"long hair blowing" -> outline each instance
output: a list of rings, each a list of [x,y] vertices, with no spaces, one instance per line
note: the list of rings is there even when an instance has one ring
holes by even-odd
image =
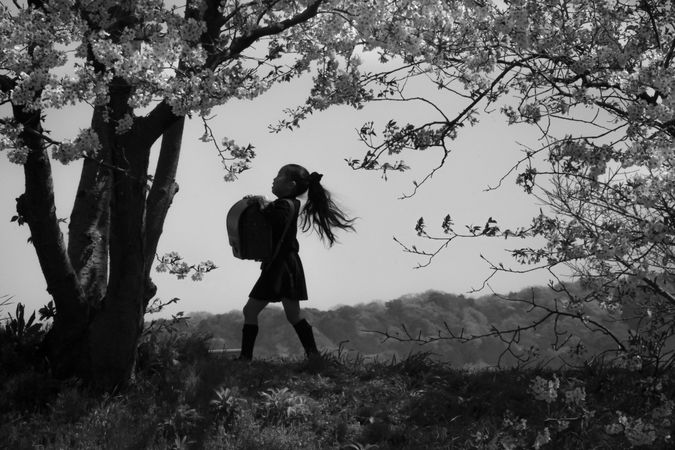
[[[302,220],[302,230],[306,233],[310,228],[314,228],[322,240],[327,240],[331,247],[336,241],[336,237],[333,230],[337,229],[353,231],[355,218],[349,218],[339,205],[332,200],[330,192],[321,185],[320,181],[321,175],[314,173],[310,174],[304,167],[294,164],[290,164],[284,167],[295,181],[298,187],[297,196],[307,191],[307,200],[301,212]]]

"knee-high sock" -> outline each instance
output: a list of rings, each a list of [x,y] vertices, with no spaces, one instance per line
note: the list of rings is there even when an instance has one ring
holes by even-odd
[[[242,331],[242,339],[241,348],[240,359],[251,360],[252,358],[254,345],[258,332],[258,325],[250,324],[244,324]]]
[[[311,325],[304,319],[301,319],[300,321],[293,325],[296,332],[307,355],[308,356],[315,355],[319,354],[315,341]]]

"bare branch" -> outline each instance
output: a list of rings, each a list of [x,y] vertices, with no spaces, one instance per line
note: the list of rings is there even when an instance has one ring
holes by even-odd
[[[446,145],[444,141],[441,145],[443,150],[443,155],[438,165],[425,175],[425,177],[419,182],[414,182],[414,188],[412,192],[408,194],[404,194],[398,199],[408,199],[413,197],[417,192],[420,187],[426,182],[433,177],[435,173],[443,167],[450,152]]]

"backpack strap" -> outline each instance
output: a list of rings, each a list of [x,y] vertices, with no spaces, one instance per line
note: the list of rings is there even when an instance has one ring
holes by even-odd
[[[274,261],[278,255],[280,251],[284,241],[286,235],[290,227],[290,225],[294,218],[296,213],[294,201],[290,199],[283,199],[288,202],[291,207],[292,213],[289,218],[286,222],[285,226],[279,241],[276,246],[273,254],[270,260],[270,262]]]

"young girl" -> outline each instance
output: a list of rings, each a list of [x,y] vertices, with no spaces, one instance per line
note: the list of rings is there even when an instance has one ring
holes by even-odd
[[[261,274],[249,295],[249,299],[243,309],[244,321],[240,359],[248,360],[252,359],[253,349],[258,331],[258,316],[268,303],[281,301],[288,321],[293,326],[308,357],[315,357],[319,355],[310,324],[301,315],[299,302],[308,299],[303,267],[298,254],[299,246],[296,236],[298,218],[302,218],[302,230],[307,231],[313,227],[318,233],[321,239],[326,239],[331,247],[336,242],[333,229],[353,230],[353,221],[331,199],[330,193],[320,184],[322,175],[315,172],[310,173],[302,166],[295,164],[287,164],[280,169],[272,184],[272,192],[278,198],[271,203],[265,204],[260,197],[254,197],[250,201],[260,201],[263,214],[272,226],[273,239],[279,250],[272,259],[263,261],[261,267]],[[307,201],[300,212],[300,201],[296,197],[307,192]]]

